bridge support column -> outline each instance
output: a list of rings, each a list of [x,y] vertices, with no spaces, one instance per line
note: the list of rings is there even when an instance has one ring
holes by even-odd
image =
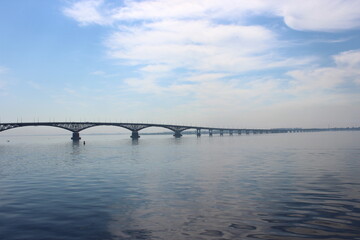
[[[220,130],[220,136],[223,136],[223,130]]]
[[[232,136],[233,134],[233,130],[229,130],[229,135]]]
[[[81,138],[79,134],[79,132],[73,132],[71,140],[72,139],[74,141],[79,141]]]
[[[209,136],[212,136],[213,134],[212,129],[209,129]]]
[[[136,140],[140,138],[140,136],[138,132],[139,131],[134,130],[136,131],[132,131],[132,135],[130,137],[134,140]]]
[[[182,135],[180,131],[175,131],[173,136],[176,138],[180,138]]]
[[[241,135],[241,130],[238,130],[238,135]]]
[[[246,134],[249,135],[250,133],[250,131],[246,130]]]
[[[196,129],[197,138],[198,137],[202,136],[201,135],[201,129]]]

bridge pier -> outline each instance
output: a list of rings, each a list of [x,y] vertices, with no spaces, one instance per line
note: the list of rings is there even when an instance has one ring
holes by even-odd
[[[209,136],[212,136],[213,134],[212,129],[209,129]]]
[[[232,136],[233,134],[233,130],[229,130],[229,135]]]
[[[182,135],[180,131],[175,131],[173,136],[176,138],[180,138]]]
[[[238,130],[238,135],[241,135],[241,130]]]
[[[72,134],[72,138],[70,138],[74,141],[79,141],[81,138],[79,132],[73,132]]]
[[[134,140],[136,140],[140,138],[140,136],[138,132],[139,131],[134,130],[136,131],[132,131],[132,135],[130,137]]]
[[[250,131],[246,130],[246,134],[249,135],[250,133]]]
[[[196,129],[197,138],[198,137],[202,136],[201,135],[201,129]]]
[[[220,130],[220,136],[223,136],[223,130]]]

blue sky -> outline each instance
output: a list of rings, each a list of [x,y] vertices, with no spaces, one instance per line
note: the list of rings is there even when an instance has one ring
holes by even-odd
[[[260,0],[245,1],[225,0],[145,0],[141,1],[91,0],[76,1],[68,0],[40,1],[36,0],[3,0],[0,9],[0,122],[27,121],[125,121],[241,127],[245,128],[355,126],[360,126],[360,0],[335,0],[302,1]]]

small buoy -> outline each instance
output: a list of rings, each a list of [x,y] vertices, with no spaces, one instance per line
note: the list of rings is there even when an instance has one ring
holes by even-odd
[[[83,141],[83,145],[85,145],[85,141]]]

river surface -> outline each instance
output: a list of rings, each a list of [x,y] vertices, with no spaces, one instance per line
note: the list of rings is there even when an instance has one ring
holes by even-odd
[[[360,239],[360,132],[330,132],[220,136],[183,136],[180,140],[170,136],[142,136],[139,141],[133,142],[128,135],[106,136],[83,135],[79,144],[71,143],[70,136],[8,136],[3,131],[0,135],[0,240],[50,240],[133,239],[190,240],[205,239],[218,240],[223,239]]]

